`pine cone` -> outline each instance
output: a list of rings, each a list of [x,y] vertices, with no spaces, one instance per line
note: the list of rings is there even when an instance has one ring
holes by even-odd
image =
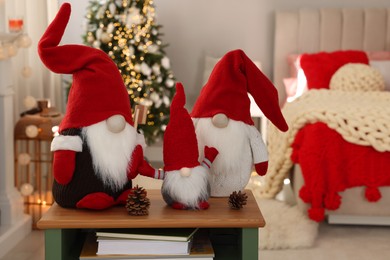
[[[132,189],[128,196],[126,203],[126,210],[128,211],[129,215],[138,216],[148,215],[149,214],[148,210],[150,206],[150,200],[147,196],[147,192],[144,188],[137,185],[133,188]]]
[[[228,203],[230,207],[230,208],[239,210],[239,209],[243,208],[244,205],[246,205],[247,199],[248,197],[245,192],[243,193],[241,193],[241,191],[236,192],[235,190],[229,197]]]

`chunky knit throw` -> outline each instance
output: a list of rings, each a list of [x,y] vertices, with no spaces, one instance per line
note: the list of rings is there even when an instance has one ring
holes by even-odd
[[[269,125],[268,136],[269,162],[269,168],[265,178],[265,182],[261,189],[261,196],[265,198],[273,198],[281,190],[284,178],[287,176],[293,164],[291,157],[293,149],[291,146],[299,130],[308,124],[320,122],[325,123],[329,128],[334,130],[341,135],[344,140],[351,143],[363,146],[370,146],[380,152],[386,152],[390,151],[390,92],[378,91],[367,92],[353,91],[355,92],[322,89],[316,90],[313,89],[307,92],[292,103],[287,103],[282,111],[290,129],[285,133],[278,131],[273,125]]]

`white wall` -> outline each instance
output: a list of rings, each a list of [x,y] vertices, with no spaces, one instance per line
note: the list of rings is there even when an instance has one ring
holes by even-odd
[[[272,78],[274,11],[282,9],[314,8],[323,7],[390,7],[389,0],[266,0],[155,0],[157,22],[163,26],[162,31],[164,33],[163,42],[169,44],[167,51],[177,80],[184,83],[190,108],[202,86],[203,64],[205,55],[218,57],[230,50],[238,48],[243,49],[251,59],[260,61],[265,74]],[[75,43],[81,43],[82,21],[89,0],[68,0],[73,5],[73,11],[71,23],[64,37],[64,42]]]

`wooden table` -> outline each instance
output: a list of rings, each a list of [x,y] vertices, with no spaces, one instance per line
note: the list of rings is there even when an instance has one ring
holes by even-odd
[[[101,228],[174,228],[195,227],[209,229],[215,253],[215,259],[258,260],[258,236],[259,228],[264,227],[265,222],[251,191],[246,189],[248,197],[247,205],[241,210],[230,209],[227,203],[228,198],[209,198],[210,209],[197,211],[189,210],[175,210],[167,206],[163,200],[159,190],[147,190],[151,203],[148,216],[130,216],[123,206],[100,211],[73,209],[66,209],[54,204],[37,223],[37,227],[45,230],[45,260],[78,259],[86,231]]]

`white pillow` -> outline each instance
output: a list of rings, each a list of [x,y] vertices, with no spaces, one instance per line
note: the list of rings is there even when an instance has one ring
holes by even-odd
[[[390,60],[381,60],[375,61],[371,60],[370,63],[370,65],[380,71],[384,79],[385,83],[385,91],[390,91]]]

